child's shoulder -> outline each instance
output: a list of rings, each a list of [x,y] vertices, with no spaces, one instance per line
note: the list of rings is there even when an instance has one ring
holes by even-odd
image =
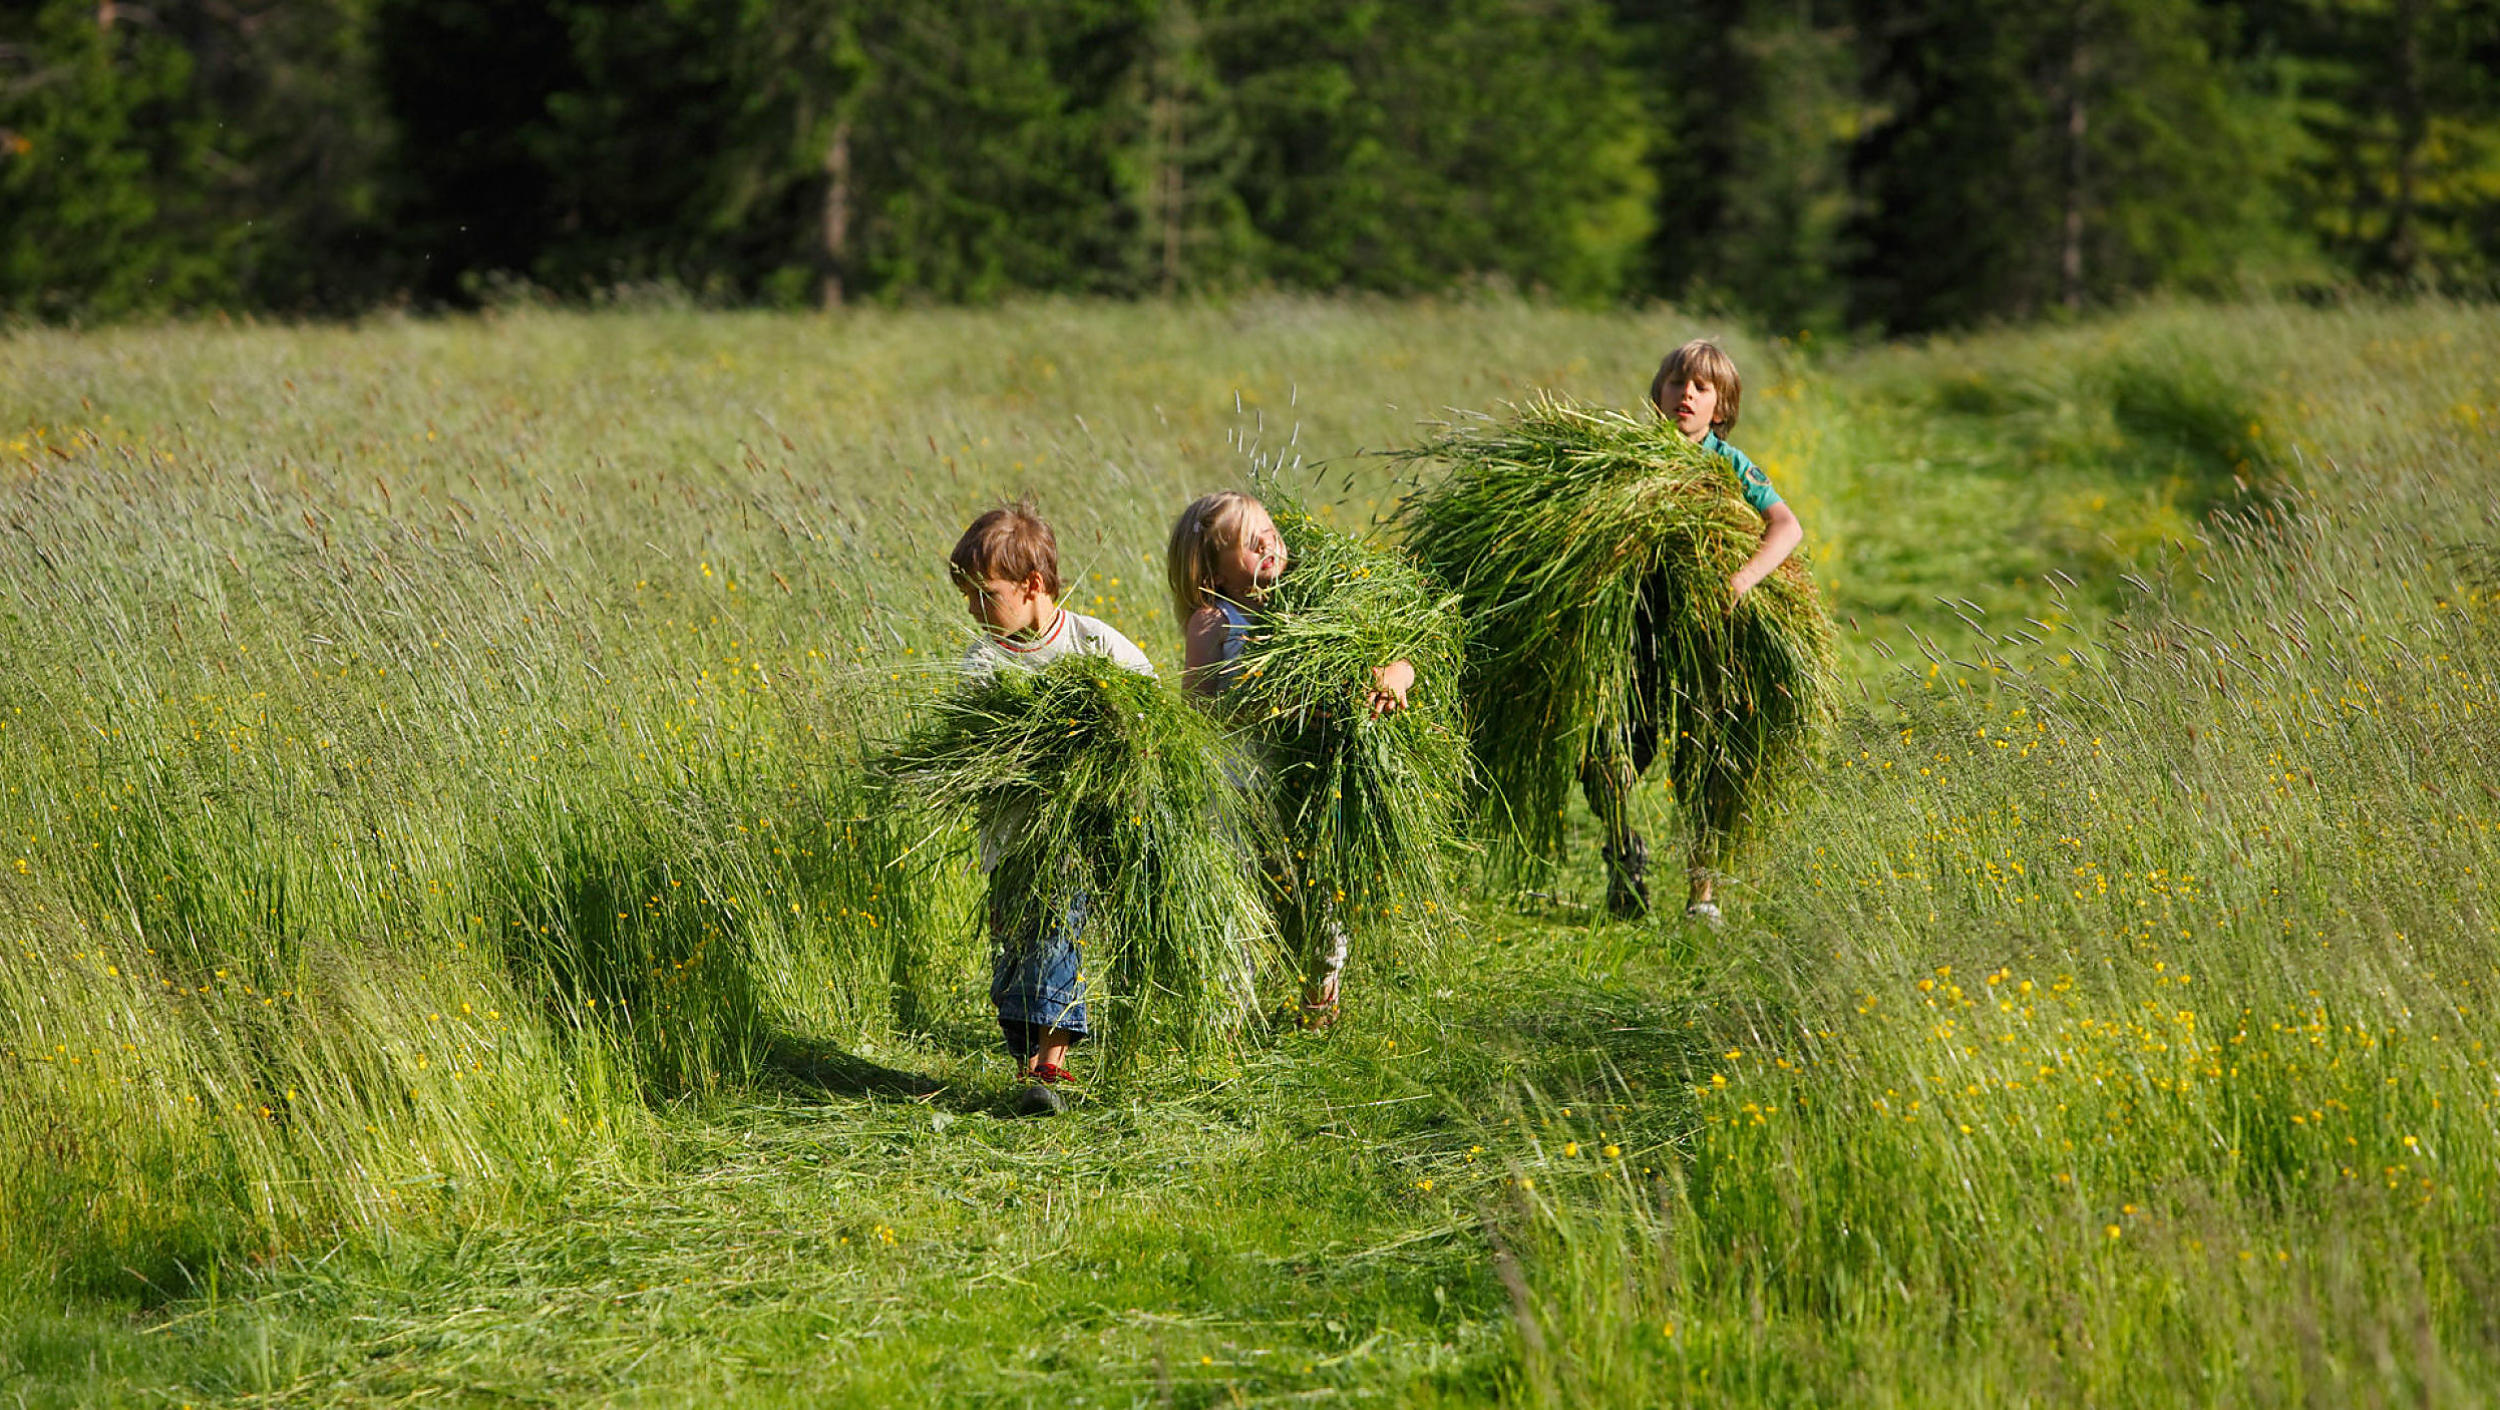
[[[1110,657],[1120,665],[1150,676],[1156,674],[1151,662],[1134,642],[1108,622],[1063,608],[1069,620],[1072,644],[1076,650]]]
[[[1754,462],[1739,448],[1713,430],[1705,433],[1699,442],[1703,449],[1727,460],[1741,470],[1754,467]]]
[[[1772,486],[1766,472],[1741,450],[1712,432],[1706,435],[1700,444],[1708,451],[1722,458],[1730,468],[1747,503],[1758,512],[1767,513],[1771,506],[1782,502],[1781,496]]]
[[[1194,610],[1183,625],[1186,632],[1246,629],[1254,620],[1252,613],[1240,605],[1217,596],[1210,596],[1206,602]]]

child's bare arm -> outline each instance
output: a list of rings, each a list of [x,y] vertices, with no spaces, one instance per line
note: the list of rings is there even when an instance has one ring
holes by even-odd
[[[1184,667],[1182,679],[1185,687],[1196,693],[1210,695],[1216,694],[1222,682],[1217,669],[1221,664],[1221,653],[1227,630],[1225,618],[1214,607],[1202,607],[1193,613],[1184,627]]]
[[[1740,598],[1776,570],[1794,551],[1803,540],[1802,526],[1793,511],[1784,503],[1773,503],[1764,514],[1764,532],[1759,546],[1749,560],[1730,578],[1731,598]]]

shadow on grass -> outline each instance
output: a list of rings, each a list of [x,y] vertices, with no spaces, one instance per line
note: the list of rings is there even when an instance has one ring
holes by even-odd
[[[831,1096],[937,1103],[946,1098],[978,1096],[924,1074],[888,1066],[824,1042],[781,1035],[769,1045],[760,1074],[801,1088],[818,1087]],[[959,1101],[945,1100],[944,1105],[959,1106]]]
[[[1884,398],[1851,408],[1862,431],[1849,450],[1859,464],[1834,498],[1846,567],[1832,607],[1843,616],[1892,617],[1950,641],[1961,637],[1952,601],[1997,614],[1989,633],[2003,637],[2019,616],[2071,616],[2066,596],[2044,585],[2050,573],[2062,574],[2089,616],[2122,613],[2137,601],[2123,576],[2142,554],[2191,535],[2215,514],[2267,502],[2292,474],[2288,453],[2267,430],[2267,395],[2252,382],[2172,349],[2151,348],[2068,363],[1977,367],[1899,384]]]
[[[2255,395],[2208,365],[2181,361],[2164,364],[2118,359],[2100,369],[2099,380],[2108,400],[2112,420],[2127,445],[2120,466],[2132,464],[2137,475],[2172,474],[2188,486],[2181,505],[2200,520],[2251,495],[2266,496],[2279,470],[2279,453],[2264,433],[2262,407]]]
[[[2018,369],[1971,370],[1937,380],[1926,390],[1927,428],[1964,453],[1966,468],[1983,474],[2028,475],[2048,468],[2074,471],[2110,483],[2176,478],[2184,487],[2182,507],[2200,518],[2276,471],[2279,451],[2265,432],[2262,399],[2256,390],[2203,360],[2146,350],[2092,361],[2062,376]]]

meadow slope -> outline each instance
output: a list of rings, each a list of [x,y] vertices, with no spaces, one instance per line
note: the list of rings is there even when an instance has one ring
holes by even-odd
[[[296,328],[203,325],[0,337],[1,926],[0,1163],[0,1395],[24,1404],[473,1402],[988,1403],[2487,1403],[2500,1372],[2497,936],[2484,883],[2500,856],[2493,624],[2500,328],[2482,307],[2147,309],[2071,327],[1849,351],[1732,338],[1751,380],[1738,436],[1797,506],[1843,636],[1848,709],[1796,812],[1741,872],[1723,933],[1606,921],[1591,842],[1564,891],[1454,896],[1469,921],[1431,965],[1358,955],[1340,1030],[1263,1032],[1241,1052],[1151,1061],[1059,1122],[1015,1122],[984,999],[975,889],[859,789],[857,753],[944,684],[962,614],[937,565],[962,522],[1025,490],[1058,522],[1075,602],[1174,660],[1156,554],[1178,505],[1259,465],[1306,479],[1321,511],[1359,528],[1399,493],[1379,458],[1433,419],[1544,387],[1627,405],[1665,347],[1706,328],[1676,313],[1276,300],[1202,309],[1069,304],[811,317],[648,311]]]

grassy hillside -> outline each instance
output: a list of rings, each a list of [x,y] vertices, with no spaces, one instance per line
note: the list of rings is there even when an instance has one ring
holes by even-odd
[[[0,1146],[32,1155],[0,1172],[0,1383],[28,1401],[885,1400],[905,1376],[960,1402],[1216,1403],[1367,1396],[1417,1402],[2479,1401],[2500,1365],[2493,1287],[2495,940],[2483,883],[2500,850],[2489,595],[2500,332],[2480,308],[2154,310],[2070,329],[1837,354],[1733,339],[1751,380],[1737,436],[1797,505],[1844,634],[1851,708],[1805,804],[1739,880],[1724,933],[1604,921],[1592,841],[1573,895],[1459,897],[1471,921],[1431,970],[1357,961],[1340,1031],[1265,1034],[1240,1056],[1157,1062],[1058,1123],[1008,1121],[969,877],[891,862],[913,844],[856,787],[856,748],[938,688],[963,635],[941,554],[979,507],[1029,489],[1059,526],[1079,605],[1175,658],[1156,556],[1171,513],[1195,493],[1299,457],[1340,522],[1362,524],[1398,492],[1378,459],[1428,419],[1544,386],[1624,405],[1692,324],[1675,315],[1273,301],[1190,311],[1072,305],[819,318],[667,314],[11,335],[0,343],[0,631],[13,667],[0,714]]]

